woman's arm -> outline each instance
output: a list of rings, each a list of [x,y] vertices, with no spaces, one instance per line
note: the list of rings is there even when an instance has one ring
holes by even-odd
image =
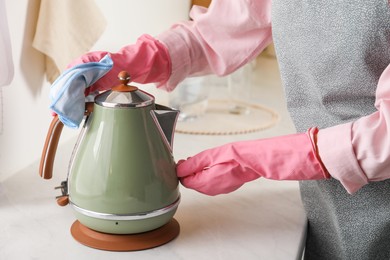
[[[318,134],[318,150],[320,157],[331,176],[339,180],[349,193],[354,193],[363,186],[371,181],[380,181],[390,178],[390,73],[390,64],[382,74],[378,82],[375,105],[378,110],[374,113],[352,122],[320,130]]]
[[[209,8],[194,6],[191,11],[190,16],[192,20],[175,24],[174,26],[156,37],[160,41],[168,48],[172,63],[172,73],[167,83],[160,86],[167,90],[172,90],[181,81],[188,76],[192,76],[213,73],[222,76],[230,73],[234,71],[256,57],[272,41],[271,22],[271,0],[213,0]]]

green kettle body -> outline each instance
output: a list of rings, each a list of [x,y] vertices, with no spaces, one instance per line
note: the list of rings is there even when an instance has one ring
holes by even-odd
[[[107,233],[120,234],[138,233],[153,230],[166,224],[175,214],[180,198],[174,160],[169,142],[153,114],[156,109],[155,103],[140,107],[130,107],[122,108],[101,106],[95,102],[93,112],[86,122],[80,140],[76,146],[69,172],[68,181],[69,201],[75,212],[77,219],[84,225],[94,230]]]

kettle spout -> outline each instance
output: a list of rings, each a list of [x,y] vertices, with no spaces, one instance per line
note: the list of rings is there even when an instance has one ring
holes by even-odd
[[[156,105],[156,109],[151,111],[152,118],[153,118],[159,130],[161,135],[166,143],[172,152],[173,145],[173,142],[174,132],[179,113],[181,113],[179,111],[168,107],[157,104]]]

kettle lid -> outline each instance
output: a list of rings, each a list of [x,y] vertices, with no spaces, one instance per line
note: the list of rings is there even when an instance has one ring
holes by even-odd
[[[129,108],[142,107],[150,105],[154,103],[154,97],[151,95],[141,90],[134,86],[128,84],[130,80],[130,75],[125,71],[123,71],[118,74],[118,78],[121,84],[115,86],[111,89],[96,96],[95,103],[101,106],[107,107],[118,108]]]

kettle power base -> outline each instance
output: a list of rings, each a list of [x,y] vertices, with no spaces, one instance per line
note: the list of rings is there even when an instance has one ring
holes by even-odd
[[[71,233],[75,240],[86,246],[97,249],[109,251],[136,251],[148,249],[160,246],[169,242],[178,236],[180,229],[179,223],[173,218],[166,225],[154,230],[137,234],[111,234],[95,231],[85,226],[78,221],[74,222],[71,227]]]

